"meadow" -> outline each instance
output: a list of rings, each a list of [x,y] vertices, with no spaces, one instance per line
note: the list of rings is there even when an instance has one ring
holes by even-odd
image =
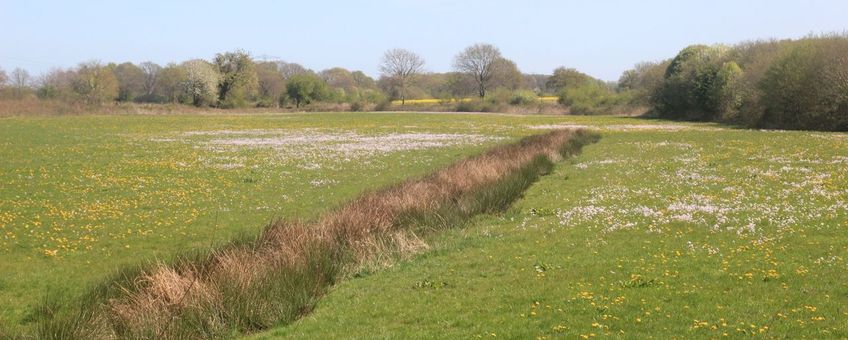
[[[309,317],[257,337],[538,337],[615,335],[712,337],[763,334],[769,336],[848,337],[848,286],[844,281],[848,243],[848,134],[739,130],[713,124],[689,124],[632,118],[458,114],[332,113],[328,114],[28,117],[0,119],[0,184],[0,274],[0,325],[22,332],[33,325],[35,307],[49,294],[80,294],[121,266],[167,259],[183,251],[207,249],[237,237],[253,236],[274,219],[309,220],[369,190],[419,176],[494,146],[553,129],[584,128],[599,131],[602,140],[584,148],[582,155],[559,164],[507,212],[477,217],[465,227],[432,234],[424,240],[430,249],[414,257],[336,284]]]
[[[455,120],[457,124],[443,125],[445,117],[330,114],[326,115],[182,116],[81,116],[6,118],[0,121],[0,168],[0,251],[4,260],[0,263],[0,319],[9,327],[26,327],[32,320],[33,309],[48,294],[65,293],[72,295],[80,293],[121,266],[166,259],[181,251],[207,248],[244,235],[254,235],[276,218],[307,219],[360,194],[364,189],[380,187],[424,172],[518,136],[509,130],[499,131],[475,118]]]
[[[613,335],[629,338],[706,338],[762,336],[769,338],[848,338],[848,285],[844,279],[848,263],[848,134],[739,130],[710,125],[624,125],[602,118],[601,141],[585,147],[582,154],[543,177],[505,214],[479,217],[469,226],[428,239],[431,251],[381,272],[338,284],[318,305],[314,313],[294,324],[255,336],[262,339],[279,338],[588,338]],[[560,123],[536,128],[574,127],[575,123]]]

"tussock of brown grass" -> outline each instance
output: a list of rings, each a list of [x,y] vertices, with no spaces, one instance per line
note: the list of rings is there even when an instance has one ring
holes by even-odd
[[[180,337],[169,330],[175,320],[199,313],[202,327],[228,327],[248,331],[261,325],[245,325],[235,316],[227,316],[232,293],[250,295],[254,289],[267,289],[270,280],[294,280],[289,284],[308,295],[304,306],[292,306],[295,316],[309,311],[309,303],[334,281],[331,267],[336,266],[352,271],[390,266],[395,260],[427,249],[428,245],[409,226],[409,216],[432,216],[438,219],[451,214],[468,216],[481,212],[465,201],[477,192],[521,171],[540,157],[559,159],[564,147],[574,138],[587,136],[583,131],[561,130],[527,138],[517,143],[496,148],[481,155],[458,162],[423,178],[410,180],[378,191],[370,192],[310,223],[290,223],[280,222],[270,225],[252,244],[228,246],[215,251],[201,260],[170,265],[161,264],[144,271],[136,279],[122,285],[119,295],[102,305],[100,312],[108,315],[114,335],[125,337]],[[328,262],[316,262],[314,254],[329,254]],[[451,207],[461,211],[451,213],[442,211]],[[302,282],[296,281],[298,275],[309,278]],[[264,320],[264,314],[255,318]]]

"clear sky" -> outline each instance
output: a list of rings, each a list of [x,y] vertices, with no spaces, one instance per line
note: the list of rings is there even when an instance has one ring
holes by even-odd
[[[415,51],[424,57],[429,71],[441,72],[450,70],[454,55],[468,45],[478,42],[495,44],[526,73],[549,73],[557,66],[570,66],[605,80],[616,80],[621,72],[639,61],[658,60],[674,56],[678,50],[692,43],[732,43],[761,38],[798,38],[810,33],[843,32],[848,29],[848,0],[780,0],[662,1],[656,0],[532,1],[471,0],[343,1],[310,0],[288,1],[181,1],[177,0],[109,1],[74,1],[0,0],[0,66],[8,71],[21,66],[36,75],[55,66],[66,67],[94,58],[105,62],[152,61],[162,64],[196,58],[211,59],[215,53],[241,48],[257,57],[266,56],[299,63],[316,70],[337,66],[361,70],[376,76],[378,59],[387,48],[401,47]]]

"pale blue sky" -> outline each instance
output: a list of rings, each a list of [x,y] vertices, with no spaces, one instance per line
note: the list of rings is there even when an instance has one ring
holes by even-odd
[[[54,66],[69,67],[86,60],[139,62],[149,60],[162,64],[196,58],[212,58],[215,53],[241,48],[257,56],[273,56],[318,70],[334,66],[358,69],[375,76],[379,58],[386,49],[400,47],[415,51],[426,59],[428,71],[444,72],[450,69],[454,55],[468,45],[477,42],[488,42],[500,47],[505,56],[517,62],[522,71],[529,73],[549,73],[559,65],[574,67],[602,79],[613,80],[636,62],[671,57],[681,48],[694,43],[731,43],[760,38],[797,38],[809,33],[844,32],[848,27],[848,1],[830,0],[642,1],[605,0],[585,1],[416,0],[400,1],[189,1],[167,0],[126,1],[78,1],[0,0],[0,66],[8,71],[21,66],[36,75]]]

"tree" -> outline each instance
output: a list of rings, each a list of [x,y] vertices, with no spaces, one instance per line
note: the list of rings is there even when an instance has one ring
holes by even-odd
[[[239,107],[245,107],[248,99],[255,96],[258,85],[258,80],[255,67],[255,63],[247,52],[240,50],[236,50],[235,52],[218,53],[213,61],[220,75],[218,90],[219,105],[226,108]]]
[[[648,105],[651,99],[662,85],[664,80],[664,73],[671,61],[663,61],[661,62],[645,62],[636,64],[633,69],[624,71],[618,82],[618,90],[631,92],[633,104],[642,105]]]
[[[492,66],[493,69],[491,81],[491,88],[502,88],[514,91],[523,87],[524,81],[524,77],[518,68],[515,62],[505,58],[497,58]]]
[[[764,115],[758,125],[773,128],[806,129],[836,131],[848,131],[848,58],[848,38],[826,37],[815,39],[806,39],[791,47],[786,54],[775,60],[767,72],[760,85],[763,90]]]
[[[74,94],[73,85],[77,75],[73,70],[65,70],[57,68],[54,68],[41,76],[39,80],[39,87],[37,93],[38,97],[44,99],[70,98]]]
[[[162,67],[152,62],[142,62],[139,66],[144,75],[143,91],[143,95],[148,98],[153,96],[155,94],[158,83],[159,76],[161,71],[162,71]]]
[[[114,67],[114,73],[117,80],[119,89],[117,99],[120,101],[133,101],[136,97],[144,95],[146,77],[144,71],[139,67],[129,62],[125,62]]]
[[[112,67],[104,66],[98,61],[90,61],[79,65],[72,85],[74,92],[80,96],[87,104],[100,104],[106,101],[114,100],[118,95],[118,82],[113,72]]]
[[[175,103],[179,102],[186,93],[186,73],[184,67],[172,63],[158,71],[156,78],[156,84],[154,90],[154,96],[168,102]]]
[[[458,71],[467,74],[473,78],[477,86],[478,93],[481,98],[484,98],[489,87],[492,76],[494,72],[494,66],[497,60],[501,58],[501,51],[496,47],[489,44],[476,44],[467,48],[455,57],[454,64],[454,68]]]
[[[215,103],[219,82],[221,77],[216,68],[211,64],[203,60],[195,59],[183,63],[181,68],[185,71],[183,83],[183,87],[192,104],[196,106],[202,106],[211,105]]]
[[[590,82],[595,81],[592,77],[576,70],[577,69],[561,67],[555,69],[552,75],[547,79],[546,86],[547,89],[552,92],[560,92],[569,87],[575,87],[583,85]]]
[[[663,84],[656,94],[654,100],[655,106],[663,116],[671,118],[683,118],[701,120],[710,120],[718,115],[720,108],[716,106],[716,101],[712,96],[715,92],[717,75],[725,59],[727,48],[721,45],[714,46],[694,45],[683,49],[670,63],[665,73]]]
[[[8,81],[8,77],[5,71],[1,68],[0,69],[0,88],[4,87],[6,85]]]
[[[299,64],[295,63],[289,63],[282,61],[277,61],[278,68],[285,80],[290,80],[293,76],[303,74],[311,73],[311,71]]]
[[[21,99],[28,88],[30,81],[30,74],[26,70],[19,68],[15,68],[12,72],[11,76],[12,80],[12,85],[15,90],[15,97]]]
[[[287,93],[290,98],[295,101],[296,107],[299,108],[303,104],[308,104],[313,101],[322,99],[326,94],[327,91],[325,83],[318,77],[312,74],[299,74],[293,76],[288,80],[287,87]]]
[[[356,87],[364,89],[376,89],[377,85],[375,80],[367,75],[361,71],[355,71],[351,73]]]
[[[331,88],[342,89],[346,92],[350,92],[354,90],[356,86],[356,84],[352,74],[349,70],[339,67],[335,67],[330,69],[324,70],[319,73],[319,77]]]
[[[258,81],[258,89],[259,101],[258,105],[263,106],[268,106],[279,107],[283,95],[285,91],[285,80],[282,74],[278,69],[278,64],[273,62],[262,62],[256,64],[256,70]]]
[[[385,52],[380,63],[379,68],[382,75],[392,79],[392,83],[398,87],[402,105],[405,104],[407,86],[414,81],[414,77],[422,71],[425,63],[423,59],[413,52],[403,49],[393,49]]]

